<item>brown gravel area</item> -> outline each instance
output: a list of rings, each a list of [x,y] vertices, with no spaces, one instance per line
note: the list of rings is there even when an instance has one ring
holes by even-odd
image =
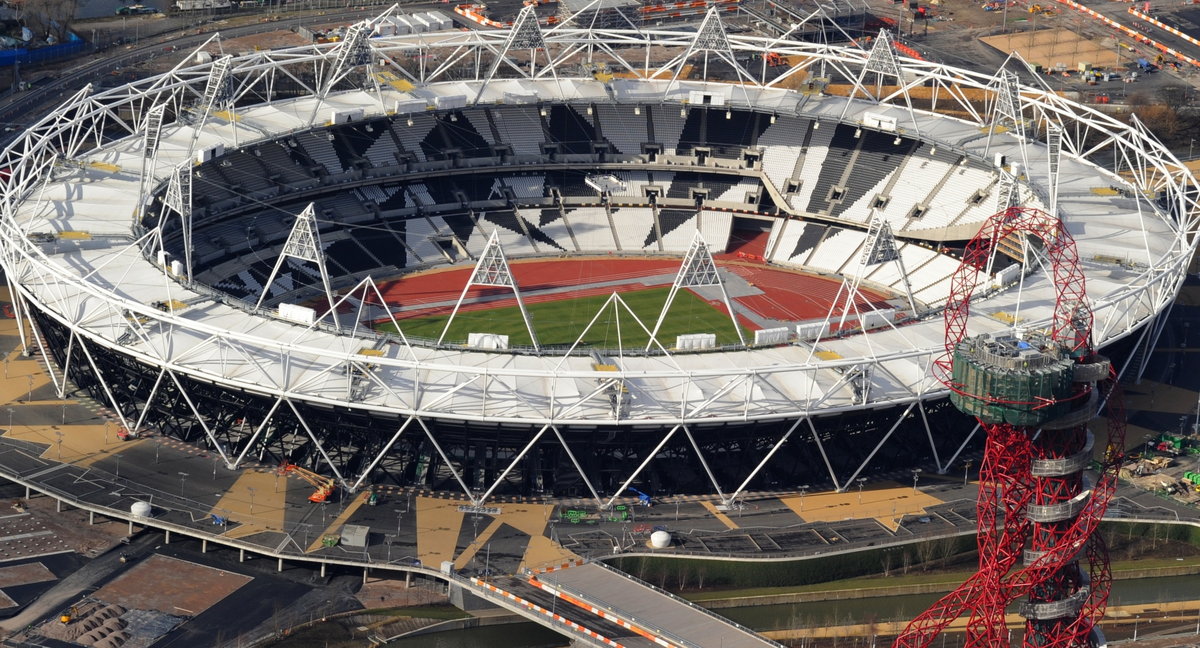
[[[128,608],[154,610],[173,615],[196,616],[250,581],[250,577],[161,555],[152,555],[94,593],[96,599]]]

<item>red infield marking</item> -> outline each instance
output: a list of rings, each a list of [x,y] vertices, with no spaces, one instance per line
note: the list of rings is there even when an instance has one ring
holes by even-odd
[[[669,285],[669,278],[646,285],[641,279],[657,275],[673,276],[679,269],[680,258],[591,257],[560,260],[534,260],[511,262],[510,267],[527,304],[609,294],[659,285]],[[765,318],[789,321],[809,320],[824,317],[833,303],[841,284],[837,280],[769,266],[722,259],[717,262],[722,267],[737,274],[762,291],[761,295],[734,298],[740,305]],[[389,305],[402,306],[403,310],[394,314],[399,319],[450,313],[453,305],[421,306],[425,304],[456,301],[474,268],[466,266],[450,269],[432,270],[381,283],[380,291]],[[505,298],[481,303],[464,303],[459,312],[497,308],[516,305],[510,290],[502,288],[474,288],[467,293],[470,300],[495,295]],[[887,297],[880,293],[859,288],[862,295],[856,300],[860,309],[865,309],[873,302],[878,308]],[[539,291],[580,285],[572,291],[535,294]],[[740,315],[739,320],[749,331],[762,328]],[[708,302],[715,308],[728,314],[720,300]],[[623,285],[596,286],[595,284],[627,280]]]
[[[727,268],[745,279],[764,293],[760,295],[735,298],[739,304],[766,318],[788,321],[808,320],[824,317],[837,298],[841,282],[834,279],[781,270],[769,267],[744,264],[728,264]],[[860,287],[855,302],[860,310],[868,310],[872,303],[876,308],[885,307],[886,295]],[[834,315],[840,315],[841,310],[839,306]],[[844,294],[839,300],[845,304]]]

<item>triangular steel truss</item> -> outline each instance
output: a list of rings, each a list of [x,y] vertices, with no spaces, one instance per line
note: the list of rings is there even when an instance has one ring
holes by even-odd
[[[519,13],[517,18],[514,22],[504,47],[505,52],[516,50],[534,50],[543,49],[547,46],[545,39],[532,6],[527,6]]]
[[[864,72],[872,72],[889,75],[898,79],[901,77],[901,69],[893,50],[892,38],[887,30],[883,28],[874,41],[866,63],[864,67]]]
[[[998,72],[993,83],[995,92],[990,123],[987,129],[987,138],[984,155],[988,154],[994,138],[1002,129],[1007,129],[1016,139],[1020,148],[1022,161],[1027,167],[1025,123],[1019,78],[1017,74],[1002,67]]]
[[[1049,178],[1049,198],[1048,211],[1051,215],[1058,216],[1057,208],[1059,188],[1059,171],[1062,149],[1062,129],[1055,124],[1047,123],[1048,168]]]
[[[860,258],[860,270],[855,277],[849,289],[848,304],[854,304],[853,298],[859,294],[858,288],[862,277],[866,276],[868,267],[884,263],[896,263],[905,289],[905,294],[914,317],[918,314],[909,277],[893,233],[888,222],[876,215],[870,222],[866,238]],[[847,309],[844,309],[842,316],[844,322]],[[837,304],[837,297],[833,302]]]
[[[163,209],[170,209],[179,217],[184,249],[184,276],[189,283],[192,279],[193,261],[192,230],[192,178],[190,161],[175,167],[169,180]]]
[[[898,259],[899,255],[894,236],[888,223],[880,218],[873,219],[868,230],[866,242],[864,248],[864,254],[860,257],[861,265],[866,266],[892,261]]]
[[[512,289],[534,349],[540,349],[539,342],[519,291],[519,287],[511,272],[498,237],[498,232],[493,230],[476,264],[474,269],[452,311],[438,340],[439,344],[444,340],[469,290],[474,286],[500,287]]]
[[[888,30],[882,28],[873,43],[867,59],[854,82],[854,86],[849,93],[841,117],[844,119],[858,92],[871,96],[863,83],[869,73],[876,73],[876,87],[875,98],[880,95],[885,77],[892,77],[899,88],[911,116],[913,109],[906,81],[895,53],[892,38]],[[912,127],[918,131],[915,116],[912,121]]]
[[[280,269],[288,257],[314,263],[318,268],[329,307],[335,326],[339,326],[337,310],[334,306],[335,301],[328,273],[324,259],[324,254],[315,217],[315,206],[311,202],[296,218],[291,231],[282,249],[275,265],[267,280],[262,287],[262,292],[256,304],[256,308],[261,307]]]
[[[318,95],[322,100],[331,93],[337,84],[348,76],[355,68],[363,66],[371,66],[372,60],[369,38],[374,29],[373,21],[361,21],[350,26],[347,30],[344,39],[337,45],[337,54]]]
[[[495,52],[495,59],[487,75],[476,96],[476,102],[481,98],[489,82],[496,77],[501,65],[506,64],[512,67],[522,74],[526,74],[531,78],[536,77],[539,51],[545,58],[544,68],[548,69],[557,83],[558,79],[556,65],[546,44],[545,36],[539,24],[535,5],[527,5],[518,14],[501,49]],[[521,69],[508,55],[515,51],[528,52],[528,70]]]
[[[664,96],[674,87],[688,60],[694,55],[703,54],[702,78],[708,78],[708,64],[709,54],[714,55],[738,73],[739,79],[755,83],[755,77],[742,66],[735,55],[717,7],[710,7],[696,31],[695,36],[685,51],[661,67],[651,78],[657,77],[663,70],[674,68],[674,72]],[[747,102],[751,103],[750,95],[742,87]]]
[[[708,287],[715,286],[719,288],[725,306],[741,344],[745,346],[745,340],[709,248],[701,233],[697,231],[686,254],[657,320],[646,347],[648,351],[656,341],[656,337],[679,290],[683,288]]]

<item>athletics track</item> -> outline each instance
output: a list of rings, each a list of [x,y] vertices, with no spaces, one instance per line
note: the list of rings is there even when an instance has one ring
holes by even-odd
[[[511,271],[527,304],[609,294],[670,285],[681,264],[681,258],[637,258],[605,256],[510,261]],[[762,294],[731,298],[737,305],[765,319],[785,321],[803,321],[825,317],[838,294],[841,281],[719,255],[715,258],[718,265],[744,279]],[[397,319],[449,314],[473,270],[473,265],[430,270],[380,283],[380,292],[394,313]],[[469,291],[459,312],[513,306],[516,302],[508,288],[477,287]],[[861,296],[856,300],[860,310],[868,309],[871,302],[880,307],[887,296],[860,288]],[[759,328],[743,316],[738,319],[751,330]],[[725,308],[719,301],[708,301],[723,313]]]

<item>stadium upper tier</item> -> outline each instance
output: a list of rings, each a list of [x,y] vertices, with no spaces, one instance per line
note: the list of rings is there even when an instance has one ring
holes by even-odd
[[[1139,125],[1121,123],[1002,73],[992,77],[863,50],[726,35],[713,13],[697,31],[645,32],[531,28],[366,40],[228,57],[97,94],[79,93],[4,151],[4,267],[30,313],[59,332],[59,360],[92,365],[99,350],[166,382],[198,384],[275,401],[275,407],[335,408],[390,420],[488,422],[496,424],[652,428],[783,420],[910,403],[944,395],[929,367],[943,351],[943,305],[957,260],[936,250],[941,241],[964,241],[1007,202],[1057,210],[1078,243],[1101,346],[1135,332],[1174,299],[1194,247],[1191,175]],[[918,304],[914,319],[871,332],[709,352],[490,352],[383,337],[353,322],[296,324],[254,307],[295,216],[313,202],[335,288],[346,290],[368,274],[381,279],[417,267],[473,261],[493,230],[511,256],[592,253],[682,254],[698,230],[715,251],[725,249],[733,217],[752,217],[769,224],[768,260],[899,292],[904,280],[895,264],[861,262],[873,220],[891,225]],[[968,326],[973,333],[1042,326],[1054,313],[1054,283],[1032,252],[1028,272],[985,277]],[[267,294],[265,306],[320,296],[311,270],[293,264]],[[796,66],[771,80],[741,67],[742,53],[770,51],[798,57]],[[605,200],[585,181],[588,174],[615,174],[624,184]],[[689,80],[710,57],[738,82]],[[802,92],[780,87],[799,71],[821,83]],[[179,270],[189,226],[194,283]],[[853,92],[855,100],[819,91],[827,82]],[[595,72],[592,51],[603,51],[610,73]],[[675,57],[652,67],[651,44]]]

